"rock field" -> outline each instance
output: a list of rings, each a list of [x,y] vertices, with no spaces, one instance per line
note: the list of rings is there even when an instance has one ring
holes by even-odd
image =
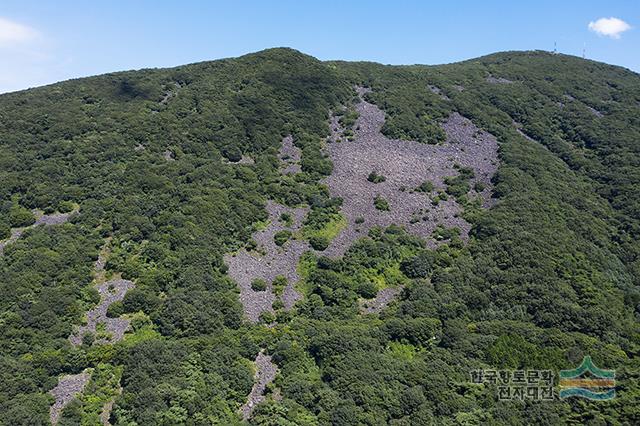
[[[55,398],[55,402],[50,408],[50,420],[53,425],[57,424],[58,421],[64,407],[73,400],[75,396],[82,392],[90,378],[89,372],[85,371],[81,373],[73,375],[68,375],[61,377],[57,386],[50,391],[50,394]]]
[[[245,404],[240,409],[244,420],[248,420],[250,417],[254,408],[265,399],[264,393],[268,384],[274,380],[277,373],[277,366],[272,361],[270,356],[261,351],[257,356],[255,360],[256,371],[254,384]]]
[[[446,142],[440,145],[432,145],[409,141],[389,139],[380,132],[386,116],[377,106],[362,100],[355,107],[360,115],[356,123],[355,140],[350,142],[339,138],[340,130],[332,120],[333,135],[327,149],[334,164],[334,171],[326,180],[332,196],[343,198],[342,214],[347,218],[348,226],[332,242],[324,254],[333,257],[341,256],[358,238],[365,236],[368,230],[375,226],[385,227],[394,224],[403,225],[408,231],[429,241],[433,231],[439,223],[448,228],[459,227],[463,241],[467,238],[470,225],[460,217],[461,208],[452,196],[433,207],[427,193],[412,191],[427,180],[437,188],[443,189],[445,177],[458,175],[453,164],[474,168],[476,180],[486,185],[481,195],[485,206],[490,205],[491,179],[497,168],[497,141],[493,136],[479,129],[469,120],[456,113],[452,114],[442,126],[447,135]],[[373,201],[378,195],[390,203],[390,211],[382,211],[375,208]],[[367,177],[372,172],[382,175],[387,179],[381,183],[368,182]],[[357,218],[364,218],[364,224],[355,224]],[[361,97],[367,91],[360,88]],[[416,217],[420,217],[419,222],[411,221]]]
[[[269,223],[265,229],[253,233],[253,239],[258,245],[257,250],[249,252],[245,249],[241,249],[237,254],[225,256],[225,262],[228,267],[228,273],[238,284],[240,288],[240,299],[243,305],[245,314],[250,321],[256,323],[263,312],[273,312],[272,304],[277,298],[273,291],[272,281],[279,275],[283,276],[289,281],[281,297],[286,309],[290,309],[301,296],[294,287],[299,279],[297,267],[300,256],[310,248],[306,241],[291,239],[281,247],[277,246],[274,241],[274,236],[278,231],[287,230],[294,232],[300,229],[309,208],[290,208],[268,200],[266,207],[269,214]],[[267,289],[263,291],[255,291],[251,288],[251,284],[254,279],[264,279],[267,283]],[[289,213],[293,220],[290,226],[280,220],[281,213]],[[257,252],[264,252],[264,255]]]
[[[71,216],[77,212],[77,210],[66,213],[56,213],[45,215],[35,209],[33,212],[36,218],[34,224],[23,228],[14,228],[11,230],[11,234],[9,238],[0,242],[0,257],[4,252],[4,248],[19,239],[26,230],[32,228],[39,226],[51,226],[63,224],[68,221]]]

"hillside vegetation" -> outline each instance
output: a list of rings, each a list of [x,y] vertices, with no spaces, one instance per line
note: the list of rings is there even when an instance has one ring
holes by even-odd
[[[279,368],[274,382],[266,385],[266,397],[246,422],[257,425],[570,424],[640,424],[640,403],[640,76],[622,68],[545,52],[508,52],[443,66],[385,66],[373,63],[323,62],[290,49],[272,49],[241,57],[166,69],[123,72],[69,81],[0,96],[0,241],[35,222],[31,210],[66,213],[80,207],[64,225],[28,227],[0,256],[0,425],[48,425],[53,389],[62,375],[92,372],[90,382],[62,412],[58,425],[97,425],[105,403],[114,402],[107,415],[112,425],[189,425],[244,424],[240,410],[254,386],[254,360],[263,350]],[[389,138],[441,145],[447,138],[441,123],[457,112],[497,139],[499,163],[492,181],[494,203],[484,209],[471,197],[473,170],[461,168],[438,193],[429,181],[420,187],[428,203],[455,198],[471,226],[467,244],[457,237],[459,230],[438,228],[432,245],[398,226],[370,229],[342,257],[324,257],[321,252],[344,226],[340,199],[332,198],[324,180],[334,169],[325,145],[333,130],[332,113],[341,114],[346,144],[355,131],[357,87],[371,88],[362,96],[387,114],[382,131]],[[252,235],[269,225],[267,201],[310,209],[302,231],[279,234],[278,247],[308,237],[314,249],[300,257],[298,290],[303,297],[290,311],[274,304],[258,324],[245,320],[237,283],[228,275],[225,254],[255,250]],[[470,384],[471,369],[574,369],[587,354],[601,368],[616,369],[617,396],[613,401],[593,402],[577,398],[549,401],[498,401],[496,387]],[[88,337],[75,347],[68,338],[100,301],[95,263],[100,252],[108,252],[104,275],[134,281],[136,286],[109,307],[108,316],[130,319],[130,330],[120,342],[101,344]],[[281,174],[280,143],[290,134],[302,154],[299,173]],[[401,288],[395,301],[379,313],[363,314],[360,303],[388,287]],[[368,169],[371,185],[382,185],[385,178]]]

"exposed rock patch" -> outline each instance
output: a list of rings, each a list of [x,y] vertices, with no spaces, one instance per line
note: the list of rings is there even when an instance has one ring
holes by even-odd
[[[123,300],[126,293],[136,285],[131,281],[120,279],[115,279],[102,283],[96,286],[101,297],[99,304],[94,308],[87,312],[87,324],[79,327],[69,338],[72,344],[76,346],[82,344],[82,339],[84,335],[90,333],[95,335],[98,324],[104,324],[105,331],[110,337],[100,337],[95,341],[98,343],[114,343],[121,340],[129,326],[129,320],[124,318],[107,318],[107,310],[112,303]]]
[[[309,208],[290,208],[268,200],[266,205],[270,221],[266,228],[253,234],[253,239],[258,245],[257,250],[250,252],[242,248],[236,255],[225,255],[225,262],[228,267],[228,273],[238,284],[240,288],[240,299],[243,305],[245,314],[250,321],[256,323],[263,312],[273,312],[272,304],[277,298],[273,291],[273,280],[280,275],[285,277],[288,283],[283,292],[282,299],[285,309],[290,309],[302,296],[294,287],[299,279],[297,267],[300,256],[310,248],[306,241],[291,239],[281,247],[275,244],[274,237],[277,232],[287,230],[293,232],[299,230]],[[251,288],[251,282],[256,279],[261,279],[267,282],[267,289],[263,291],[256,291]],[[292,220],[290,225],[281,220],[282,213],[290,214]],[[257,251],[265,253],[260,255]]]
[[[75,208],[73,211],[66,213],[55,213],[47,215],[43,214],[39,211],[35,210],[33,212],[36,219],[33,225],[21,228],[12,228],[10,237],[4,241],[0,241],[0,256],[3,255],[4,249],[6,246],[11,244],[20,238],[26,230],[39,226],[50,226],[59,225],[67,222],[72,215],[79,211]]]
[[[514,83],[513,81],[502,77],[497,77],[490,75],[486,78],[487,82],[491,84],[510,84]]]
[[[89,372],[85,370],[84,372],[73,375],[67,375],[60,378],[57,386],[49,392],[54,396],[55,400],[54,404],[50,408],[50,420],[53,425],[57,424],[62,411],[67,404],[73,400],[75,396],[82,392],[87,384],[90,378]]]
[[[168,89],[163,97],[159,103],[163,105],[167,103],[172,97],[176,96],[178,91],[181,87],[180,83],[174,82],[174,88],[172,89]]]
[[[262,350],[257,356],[255,360],[255,365],[256,369],[255,376],[255,382],[246,402],[240,409],[244,421],[248,420],[251,416],[252,412],[257,405],[265,400],[264,393],[268,384],[269,384],[274,380],[277,373],[277,366],[272,361],[271,356],[265,354]]]
[[[603,116],[605,115],[601,112],[592,107],[587,105],[587,109],[594,115],[599,118],[605,117]]]
[[[400,293],[404,287],[388,287],[379,291],[374,299],[368,300],[363,303],[362,308],[363,313],[380,313],[383,309],[387,307],[389,303],[395,299]]]
[[[439,95],[441,99],[448,101],[450,101],[450,98],[444,94],[440,88],[436,86],[432,85],[428,85],[429,90],[433,93]]]
[[[301,150],[293,144],[293,137],[289,135],[283,139],[281,147],[279,151],[279,158],[281,162],[281,173],[285,175],[300,173],[301,169],[300,163],[301,159]]]
[[[165,150],[163,153],[163,157],[165,160],[170,162],[175,161],[175,157],[173,152],[169,150]]]
[[[255,164],[255,160],[252,157],[243,155],[240,160],[235,162],[227,160],[228,159],[223,159],[224,164],[235,165],[251,165]]]
[[[129,320],[124,318],[108,318],[106,314],[109,307],[112,303],[123,299],[127,291],[135,286],[133,282],[121,279],[114,279],[102,283],[97,286],[101,299],[96,307],[87,312],[87,324],[79,327],[69,336],[69,341],[75,346],[81,345],[83,336],[88,333],[95,334],[98,324],[104,324],[104,330],[108,336],[98,338],[94,341],[100,343],[115,343],[121,340],[129,326]],[[56,424],[63,409],[75,396],[83,391],[91,375],[86,369],[83,373],[60,377],[58,385],[50,392],[56,400],[50,409],[51,423]],[[109,250],[109,238],[99,254],[95,264],[96,281],[100,282],[104,280],[104,271]],[[107,426],[114,399],[106,403],[100,417],[103,424]]]
[[[471,167],[475,173],[475,181],[484,183],[485,189],[480,193],[486,206],[490,205],[491,179],[497,168],[497,141],[492,135],[479,129],[469,120],[456,113],[452,114],[442,126],[448,137],[443,145],[431,145],[410,141],[389,139],[380,132],[386,116],[378,107],[361,99],[356,106],[359,116],[355,126],[355,140],[338,142],[339,136],[336,122],[332,121],[331,126],[333,134],[327,149],[334,165],[334,171],[326,180],[332,196],[343,198],[342,213],[347,220],[347,226],[332,242],[323,254],[333,257],[341,256],[358,239],[365,235],[367,230],[375,226],[386,227],[392,224],[404,225],[408,231],[428,240],[438,223],[448,228],[455,227],[461,229],[461,239],[466,240],[471,226],[460,216],[461,208],[452,196],[433,207],[428,193],[412,191],[426,181],[431,182],[437,190],[444,188],[444,178],[459,174],[453,166]],[[378,210],[373,204],[376,197],[384,198],[390,206],[389,211]],[[369,182],[367,178],[372,171],[384,176],[384,182],[378,183]],[[364,223],[356,224],[357,218],[364,218]],[[359,93],[361,97],[367,91],[360,88]]]

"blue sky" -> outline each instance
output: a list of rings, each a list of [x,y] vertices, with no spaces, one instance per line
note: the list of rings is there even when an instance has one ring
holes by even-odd
[[[368,60],[394,64],[435,64],[453,62],[498,51],[539,49],[552,50],[556,40],[559,52],[581,56],[585,44],[587,58],[623,66],[640,73],[640,2],[636,0],[582,1],[401,1],[241,1],[165,1],[161,0],[57,1],[2,0],[0,4],[0,93],[72,78],[114,71],[150,67],[165,67],[244,54],[270,47],[283,46],[292,47],[322,59]],[[597,21],[612,16],[621,21]]]

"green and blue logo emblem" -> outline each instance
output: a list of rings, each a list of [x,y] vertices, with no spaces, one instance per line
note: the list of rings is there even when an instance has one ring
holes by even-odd
[[[566,398],[574,396],[587,398],[594,400],[609,400],[615,397],[615,370],[604,370],[595,366],[590,356],[585,356],[580,366],[571,370],[561,370],[559,376],[560,398]]]

